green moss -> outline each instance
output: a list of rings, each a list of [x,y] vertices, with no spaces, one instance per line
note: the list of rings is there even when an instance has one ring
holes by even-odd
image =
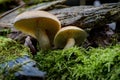
[[[0,0],[0,4],[4,4],[6,2],[10,2],[12,0]]]
[[[19,57],[21,57],[25,55],[30,55],[30,52],[28,48],[24,46],[19,44],[11,39],[10,38],[0,37],[0,64],[8,61],[13,60]]]
[[[14,65],[11,69],[9,66],[8,64],[7,66],[7,62],[8,62],[12,60],[14,61],[16,58],[22,57],[26,55],[29,56],[31,55],[29,49],[26,47],[20,44],[19,44],[15,41],[9,38],[1,37],[0,35],[0,80],[16,80],[14,74],[15,72],[19,70],[21,66],[25,64],[25,63],[18,64]],[[4,62],[4,65],[6,63],[5,67],[4,68],[1,66]],[[8,75],[4,73],[6,73],[6,72],[7,70]]]
[[[111,46],[104,48],[90,48],[87,52],[85,48],[74,47],[67,50],[63,50],[45,51],[41,51],[36,55],[34,59],[37,61],[40,69],[48,72],[47,80],[119,80],[120,78],[120,49],[120,45],[114,45],[116,46]]]
[[[10,32],[11,34],[11,31],[8,27],[8,29],[1,29],[0,31],[0,35],[5,36],[7,36]]]

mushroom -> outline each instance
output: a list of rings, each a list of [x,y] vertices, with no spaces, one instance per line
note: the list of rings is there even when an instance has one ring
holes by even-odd
[[[61,27],[60,21],[57,19],[57,17],[52,14],[49,13],[45,11],[29,11],[25,12],[19,15],[15,18],[14,23],[15,28],[29,35],[30,35],[38,40],[39,44],[41,49],[45,50],[50,49],[51,45],[52,42],[53,44],[53,41],[54,37],[57,32]]]
[[[59,30],[55,36],[54,41],[55,48],[62,48],[67,49],[74,46],[76,43],[76,45],[80,45],[85,39],[87,37],[87,33],[82,29],[75,26],[66,26],[68,27],[64,27]]]

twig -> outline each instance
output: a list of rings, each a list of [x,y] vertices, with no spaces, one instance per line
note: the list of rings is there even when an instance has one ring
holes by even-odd
[[[8,11],[7,11],[1,15],[0,14],[0,19],[12,12],[24,6],[26,4],[24,3],[20,5],[19,6],[12,9]]]
[[[34,6],[27,10],[49,10],[53,8],[54,8],[55,5],[65,3],[67,1],[65,0],[58,0],[50,2],[39,4]]]

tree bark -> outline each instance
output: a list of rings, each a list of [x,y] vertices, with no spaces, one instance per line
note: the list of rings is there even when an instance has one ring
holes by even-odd
[[[71,25],[77,26],[83,28],[95,27],[97,26],[104,25],[110,23],[114,21],[116,21],[120,19],[120,2],[116,3],[103,4],[103,5],[99,7],[87,6],[78,6],[67,8],[55,10],[49,11],[53,14],[56,15],[61,22],[62,26],[66,26]]]
[[[65,26],[72,25],[77,26],[83,28],[90,28],[98,26],[107,24],[109,23],[118,21],[120,18],[120,2],[116,3],[112,3],[104,4],[103,5],[99,7],[89,6],[75,6],[67,8],[59,9],[54,9],[54,8],[51,10],[49,12],[57,16],[59,20],[60,20],[63,27]],[[7,15],[1,19],[0,20],[0,24],[3,23],[7,25],[8,24],[12,26],[12,23],[14,19],[14,18],[20,13],[16,11],[16,12],[11,13]],[[64,2],[66,0],[61,0],[61,2],[57,2],[49,5],[50,6],[43,7],[42,5],[38,7],[34,7],[34,9],[28,9],[31,10],[44,10],[48,9],[55,4]]]

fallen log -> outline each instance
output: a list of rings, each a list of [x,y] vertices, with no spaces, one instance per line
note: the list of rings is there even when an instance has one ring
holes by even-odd
[[[103,5],[99,7],[87,6],[78,6],[67,8],[55,10],[50,11],[50,12],[58,17],[61,22],[62,26],[73,25],[78,26],[83,28],[87,28],[96,26],[100,26],[101,24],[101,26],[115,21],[115,22],[120,19],[120,2],[116,3],[103,4]]]
[[[69,8],[63,8],[63,9],[54,9],[49,11],[49,12],[57,16],[58,18],[61,21],[62,26],[75,25],[75,26],[81,27],[81,28],[89,28],[89,27],[100,26],[100,25],[108,24],[109,23],[116,21],[120,18],[120,2],[117,3],[109,3],[109,4],[104,4],[101,6],[100,7],[94,7],[94,6],[73,6],[73,7],[69,7]],[[14,12],[14,14],[12,13],[6,16],[7,17],[7,19],[5,19],[4,18],[0,20],[0,25],[1,23],[8,24],[10,25],[11,24],[12,25],[12,21],[14,20],[15,16],[17,16],[17,14],[20,14],[18,12]],[[48,9],[47,7],[45,7],[45,5],[42,6],[42,5],[40,7],[34,7],[34,9],[29,9],[29,10],[42,10],[42,9],[45,10],[45,9]],[[50,8],[50,6],[53,6],[53,4],[48,6]],[[7,16],[10,16],[12,14],[12,17],[7,17]],[[64,1],[64,0],[63,0]],[[55,3],[56,4],[56,3]],[[43,7],[44,6],[44,7]]]

